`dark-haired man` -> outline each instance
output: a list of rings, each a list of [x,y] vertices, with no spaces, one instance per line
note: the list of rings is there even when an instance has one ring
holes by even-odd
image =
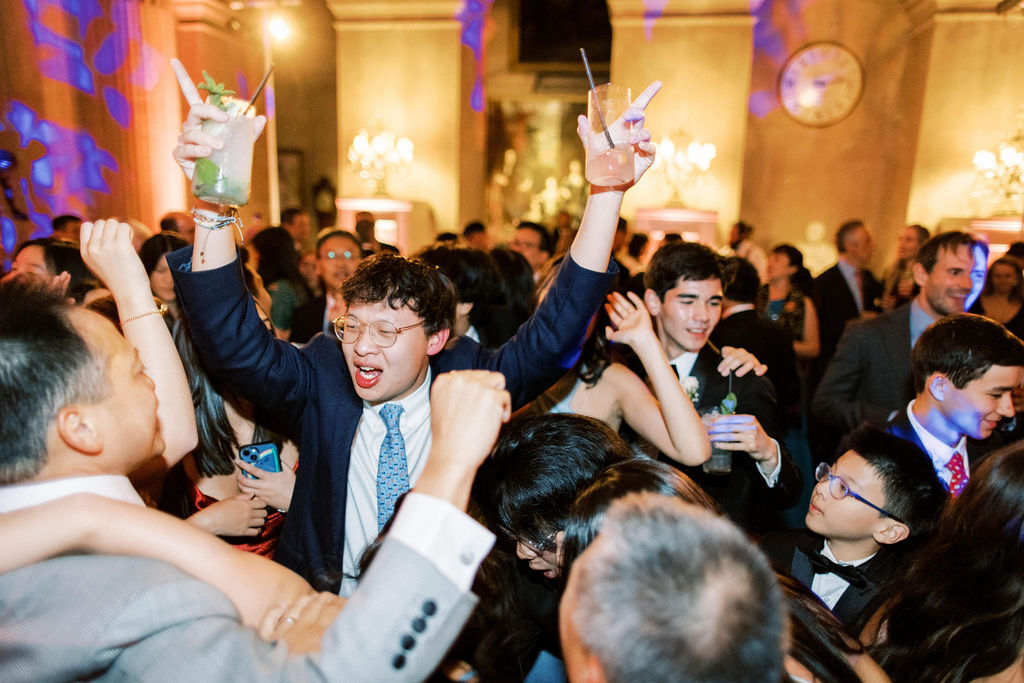
[[[81,229],[82,219],[76,215],[66,214],[52,218],[51,224],[54,238],[72,242],[77,242],[79,238],[79,234]]]
[[[451,374],[438,383],[434,398],[438,432],[437,449],[416,490],[404,503],[359,591],[326,629],[317,657],[290,656],[282,643],[264,641],[254,629],[244,626],[238,611],[223,593],[171,566],[148,558],[71,554],[0,574],[0,680],[17,683],[44,680],[171,680],[403,681],[424,680],[443,657],[475,603],[468,590],[478,565],[495,537],[463,513],[475,467],[486,455],[509,406],[500,375],[476,372]],[[135,350],[106,318],[83,308],[69,306],[61,295],[25,277],[0,283],[0,436],[6,447],[0,455],[0,513],[8,513],[76,493],[88,493],[143,506],[127,475],[163,452],[154,387]],[[471,429],[462,425],[467,410],[475,411]]]
[[[668,460],[687,474],[718,502],[733,521],[753,531],[763,531],[771,527],[779,512],[795,503],[800,491],[800,475],[785,449],[780,445],[781,431],[778,406],[771,382],[754,374],[720,373],[721,367],[727,364],[718,348],[708,341],[720,319],[723,296],[720,260],[714,252],[704,245],[680,241],[662,246],[652,257],[644,277],[646,288],[644,299],[650,313],[657,321],[657,332],[666,355],[698,410],[703,411],[720,405],[730,392],[736,396],[735,414],[717,417],[708,432],[713,445],[733,452],[732,472],[725,474],[708,474],[700,467],[687,467]]]
[[[875,318],[851,324],[844,334],[814,397],[811,410],[821,422],[841,432],[848,432],[865,421],[881,427],[914,396],[910,360],[912,347],[925,328],[940,317],[962,312],[972,289],[972,270],[986,268],[984,263],[976,263],[974,253],[975,239],[965,232],[945,232],[931,238],[919,249],[914,266],[914,277],[921,290],[912,302]]]
[[[330,333],[330,321],[343,313],[343,305],[340,295],[342,284],[355,270],[362,261],[363,255],[359,240],[353,233],[338,229],[332,229],[318,235],[316,270],[324,285],[324,291],[322,295],[315,297],[296,309],[293,315],[290,341],[296,343],[305,343],[319,332]],[[331,311],[336,311],[337,315],[332,315]]]
[[[968,481],[971,469],[977,467],[986,455],[1005,441],[996,431],[1001,421],[1015,419],[1012,392],[1024,382],[1024,343],[1001,325],[987,318],[970,314],[958,314],[936,321],[923,332],[914,347],[912,357],[916,397],[887,423],[887,431],[915,444],[930,456],[936,472],[946,488],[956,497]]]
[[[305,245],[310,233],[311,225],[309,213],[299,207],[289,207],[282,211],[280,227],[286,230],[294,241],[296,252],[300,253]]]
[[[524,256],[532,268],[536,280],[543,265],[552,257],[554,248],[553,243],[554,239],[548,230],[539,224],[527,221],[519,222],[519,224],[508,247]]]
[[[508,344],[491,353],[465,337],[447,350],[456,303],[454,290],[439,270],[420,261],[382,252],[364,261],[341,288],[346,312],[334,324],[337,337],[317,336],[300,351],[269,336],[242,285],[232,237],[225,231],[199,229],[202,248],[170,254],[168,260],[198,348],[210,369],[233,383],[244,397],[280,417],[286,431],[300,441],[301,453],[293,498],[275,558],[319,585],[337,589],[350,590],[361,553],[386,524],[397,497],[415,482],[424,465],[431,440],[429,396],[430,382],[440,373],[460,369],[489,369],[503,373],[516,408],[533,399],[570,367],[583,338],[588,321],[602,301],[613,273],[606,272],[615,224],[625,188],[592,188],[587,217],[545,301]],[[191,107],[175,155],[186,173],[220,141],[201,132],[202,119],[223,120],[223,112],[203,103],[190,82],[182,83]],[[635,160],[638,178],[653,162],[653,146],[645,129],[632,134],[639,150]],[[626,114],[636,121],[661,84],[652,84]]]

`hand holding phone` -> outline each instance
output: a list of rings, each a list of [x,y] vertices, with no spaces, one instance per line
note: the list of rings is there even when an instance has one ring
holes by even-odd
[[[272,441],[241,446],[239,450],[239,459],[244,462],[267,472],[281,472],[282,468],[280,457],[277,446]],[[258,478],[244,471],[242,475],[252,480]]]

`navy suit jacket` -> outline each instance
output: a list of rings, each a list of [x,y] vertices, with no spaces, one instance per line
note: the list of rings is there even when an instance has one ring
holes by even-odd
[[[745,452],[733,452],[733,469],[728,475],[711,475],[704,472],[701,466],[685,466],[662,455],[659,459],[680,469],[705,490],[734,522],[750,531],[763,532],[773,527],[780,511],[793,505],[799,497],[801,489],[801,476],[782,442],[779,410],[771,382],[749,373],[742,377],[733,377],[731,387],[737,398],[736,413],[754,415],[767,434],[780,443],[781,470],[776,485],[770,488],[758,470],[756,462]],[[716,369],[722,358],[717,349],[709,343],[699,353],[690,374],[699,381],[699,393],[696,406],[698,410],[719,405],[729,391],[729,378],[721,375]]]
[[[979,440],[968,437],[966,446],[969,471],[973,472],[990,453],[1009,442],[1007,436],[996,430],[988,439]],[[905,406],[885,425],[885,431],[912,443],[928,454],[928,450],[911,424]]]
[[[336,590],[340,584],[344,540],[348,474],[351,448],[364,405],[356,393],[339,344],[333,336],[319,335],[301,350],[274,338],[265,327],[243,283],[239,261],[214,270],[191,272],[191,246],[167,255],[184,315],[188,320],[196,347],[210,371],[228,380],[242,396],[278,418],[289,436],[299,443],[300,455],[293,497],[274,559],[299,573],[321,590]],[[466,337],[431,358],[432,377],[451,370],[484,369],[504,373],[515,409],[530,402],[573,366],[585,335],[588,321],[601,304],[615,274],[614,268],[603,274],[587,270],[566,258],[547,297],[511,340],[497,350],[487,350]]]
[[[845,590],[831,611],[847,628],[851,634],[857,635],[887,596],[879,594],[884,585],[895,573],[899,566],[901,553],[893,546],[883,546],[872,558],[858,567],[866,580],[865,586],[861,588],[851,585]],[[769,534],[761,540],[761,549],[772,561],[775,566],[792,574],[801,583],[810,588],[814,579],[814,573],[807,555],[820,554],[824,541],[823,537],[806,530],[799,530]]]
[[[304,344],[317,334],[323,331],[323,322],[326,305],[326,296],[322,294],[310,300],[295,309],[292,316],[291,331],[289,341]]]

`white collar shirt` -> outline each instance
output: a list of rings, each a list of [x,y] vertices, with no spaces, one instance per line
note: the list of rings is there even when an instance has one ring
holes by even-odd
[[[944,483],[948,490],[952,477],[952,472],[948,469],[948,465],[954,453],[960,453],[963,459],[964,473],[969,480],[970,474],[968,460],[966,452],[966,435],[962,436],[956,445],[951,446],[942,442],[921,425],[914,414],[913,407],[915,402],[913,399],[907,406],[907,415],[912,426],[925,448],[932,461],[934,469],[939,477]]]
[[[848,581],[835,574],[827,573],[823,574],[815,574],[812,581],[811,590],[832,610],[850,585]],[[825,541],[821,552],[822,556],[838,564],[846,566],[860,566],[874,557],[875,553],[861,559],[850,562],[840,562],[833,554],[827,541]]]
[[[387,403],[398,404],[403,407],[399,423],[406,450],[410,487],[414,486],[425,465],[432,442],[429,396],[431,381],[431,372],[429,368],[423,384],[403,399],[375,405],[365,402],[352,446],[348,474],[343,563],[344,578],[339,592],[343,596],[349,596],[357,585],[358,562],[364,550],[378,536],[377,519],[377,475],[380,449],[387,431],[379,412]]]
[[[144,502],[138,494],[127,477],[122,475],[90,475],[57,479],[38,482],[0,486],[0,514],[40,504],[77,493],[90,493],[121,501],[144,506]]]

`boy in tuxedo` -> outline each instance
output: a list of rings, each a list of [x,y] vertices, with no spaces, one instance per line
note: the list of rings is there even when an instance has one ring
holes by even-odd
[[[831,468],[823,462],[816,471],[816,483],[805,519],[808,530],[771,534],[762,539],[762,549],[779,567],[787,570],[814,592],[852,633],[858,633],[881,601],[880,588],[893,574],[911,542],[930,531],[948,497],[927,456],[913,444],[868,426],[863,426],[849,435],[848,448]]]

